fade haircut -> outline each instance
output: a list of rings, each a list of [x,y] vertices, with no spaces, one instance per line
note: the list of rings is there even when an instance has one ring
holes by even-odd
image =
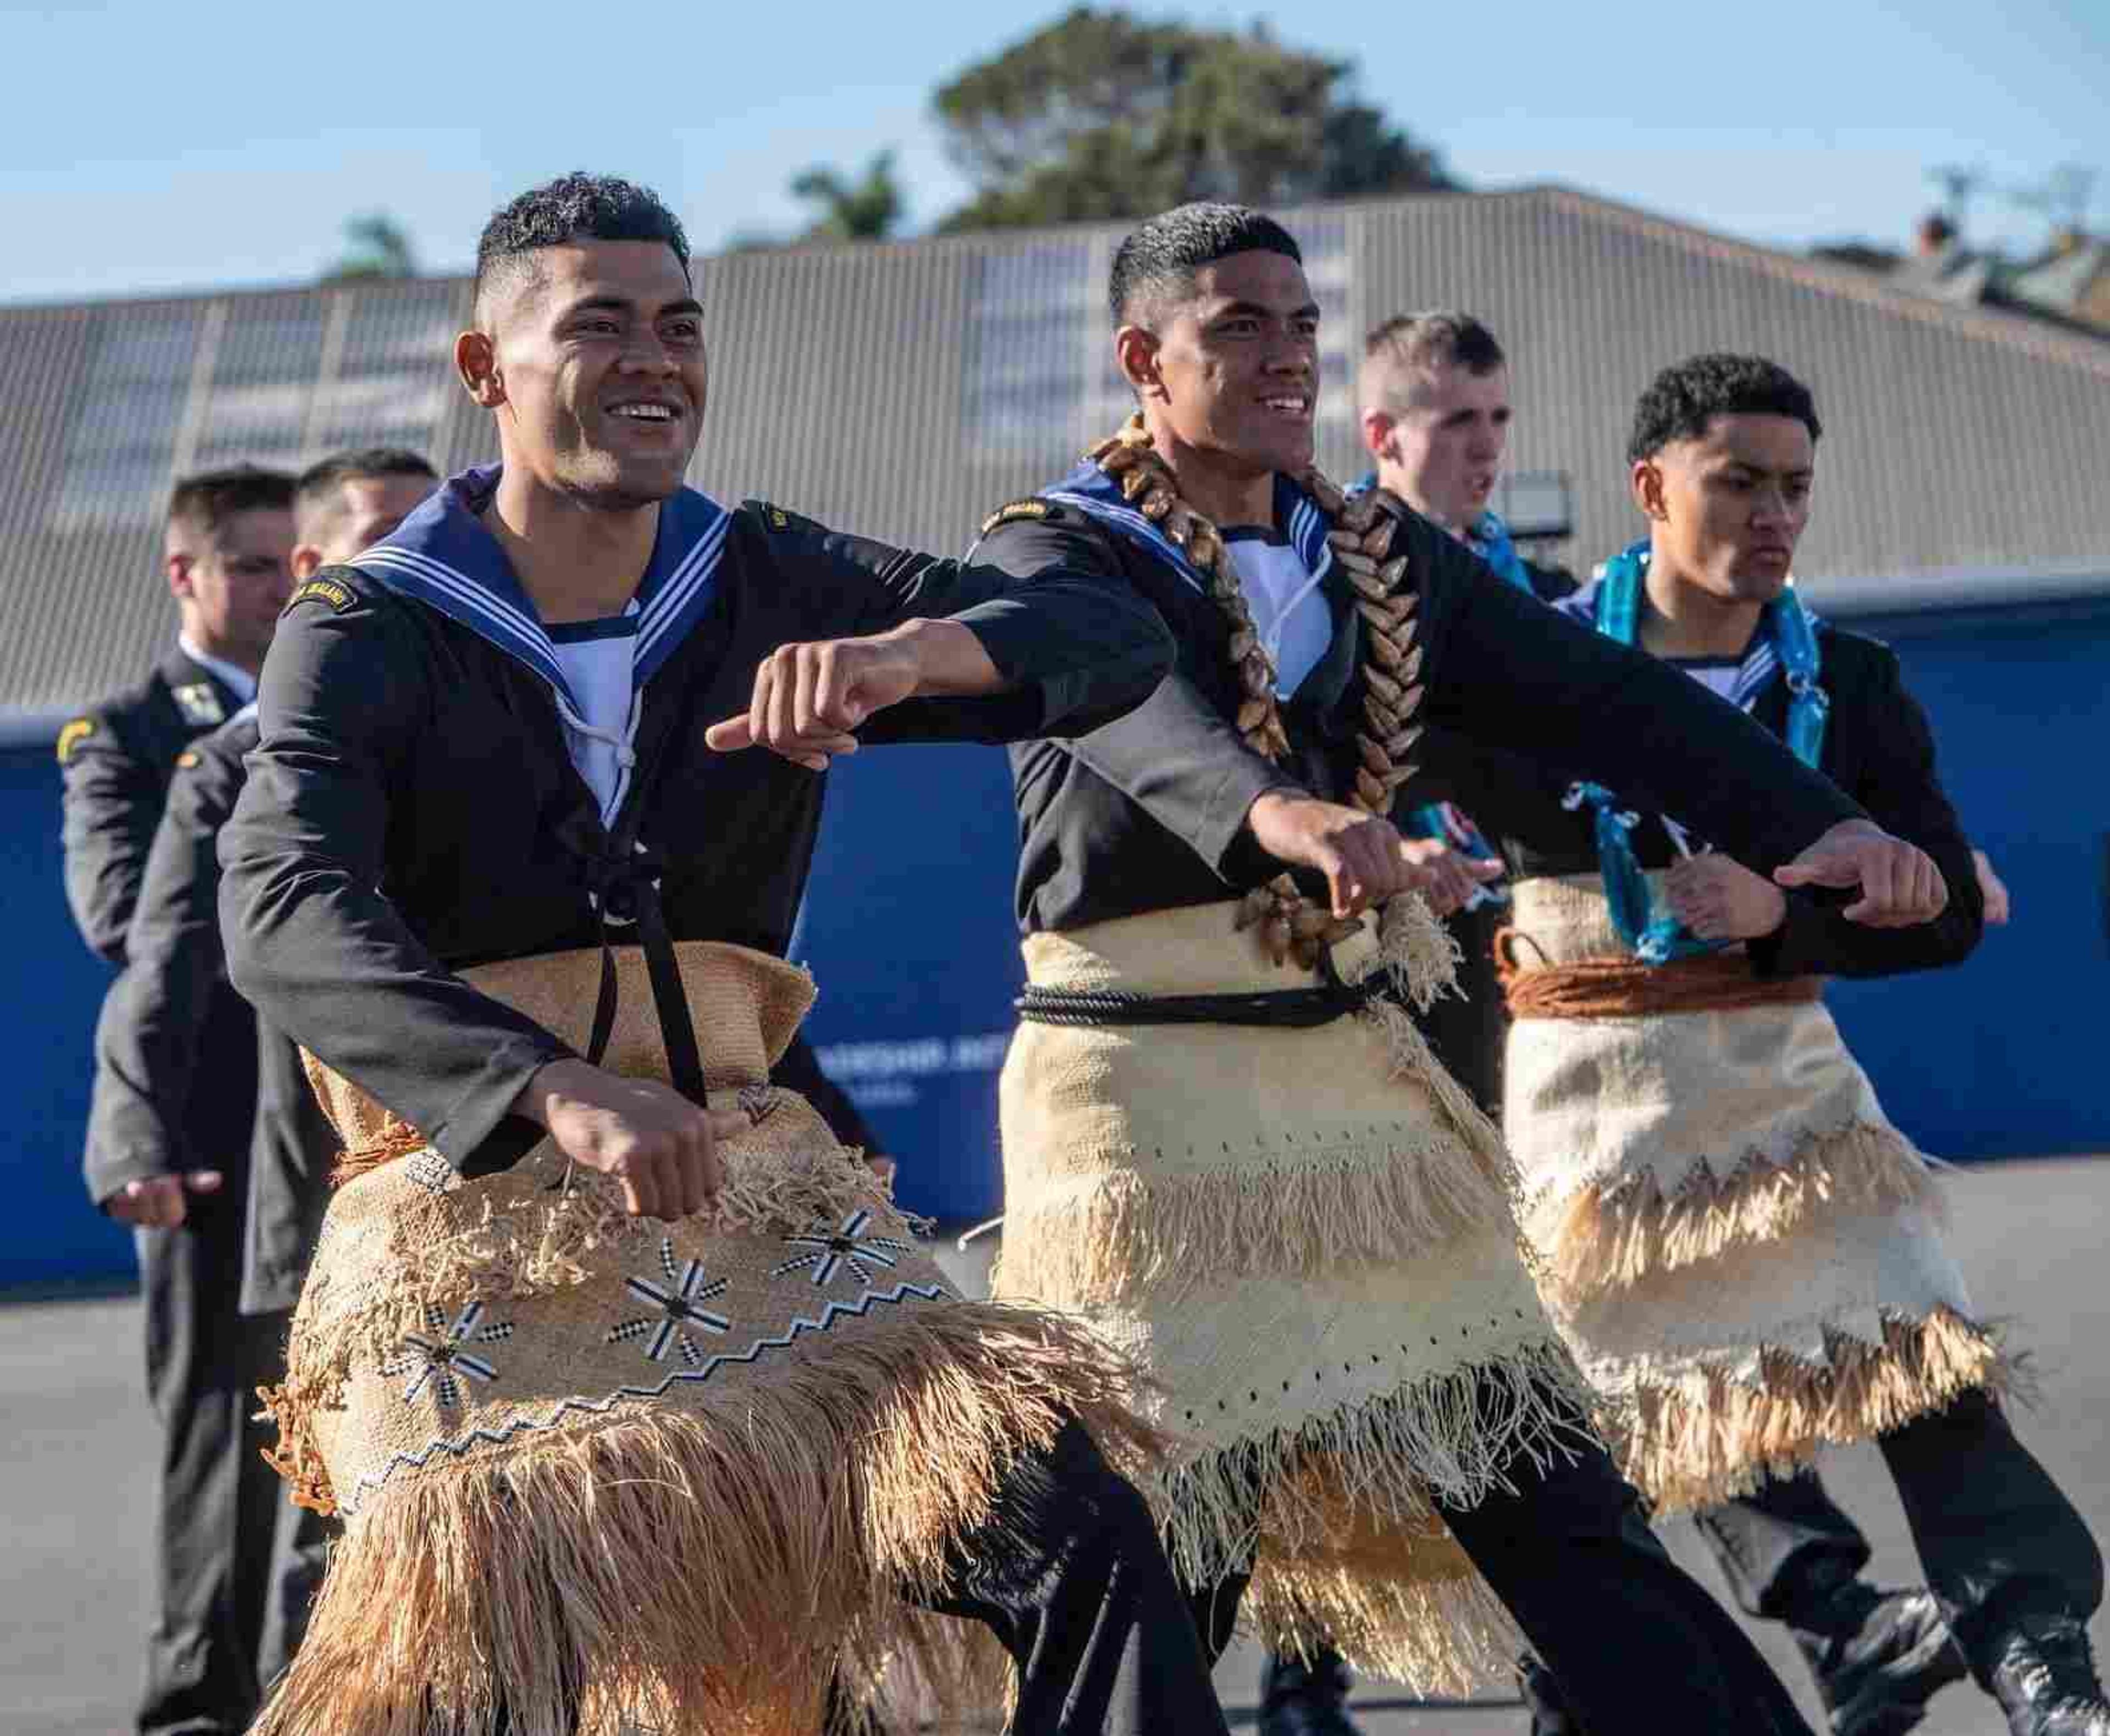
[[[1302,264],[1301,249],[1286,229],[1266,215],[1246,206],[1211,201],[1184,204],[1151,219],[1125,236],[1114,254],[1109,279],[1109,307],[1115,328],[1132,323],[1149,328],[1163,304],[1192,295],[1198,271],[1213,262],[1240,252],[1259,251],[1276,253]]]
[[[1784,416],[1802,422],[1814,442],[1822,432],[1810,390],[1780,365],[1757,356],[1714,353],[1693,357],[1662,370],[1642,394],[1637,405],[1628,446],[1629,463],[1650,459],[1672,443],[1703,437],[1716,416],[1751,414]]]
[[[337,452],[319,461],[299,475],[292,497],[297,535],[304,540],[314,540],[312,534],[320,524],[327,523],[342,506],[342,486],[350,480],[404,476],[437,482],[437,472],[423,456],[406,448],[378,446]]]
[[[686,282],[690,278],[689,245],[681,222],[654,193],[621,178],[573,171],[519,195],[492,215],[478,239],[473,303],[480,321],[487,310],[487,298],[499,284],[534,275],[534,253],[578,241],[640,241],[663,242],[672,251]]]
[[[247,463],[203,472],[178,480],[171,491],[166,521],[170,531],[179,527],[208,536],[215,533],[229,519],[240,513],[262,509],[288,509],[292,504],[296,481],[292,475]]]
[[[1490,328],[1472,315],[1453,310],[1434,310],[1397,315],[1378,326],[1366,336],[1359,378],[1359,404],[1363,409],[1395,411],[1403,408],[1396,383],[1417,370],[1455,365],[1475,376],[1484,376],[1506,364],[1506,355]]]

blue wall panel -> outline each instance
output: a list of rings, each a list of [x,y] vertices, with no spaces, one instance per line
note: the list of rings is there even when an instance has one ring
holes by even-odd
[[[996,1132],[996,1079],[1013,1019],[1011,1003],[1022,979],[1012,897],[1017,833],[1007,757],[996,748],[949,745],[881,749],[839,761],[831,772],[822,834],[794,956],[814,970],[821,992],[807,1027],[830,1076],[850,1092],[900,1168],[897,1196],[913,1209],[951,1221],[993,1215],[1002,1209]]]
[[[1958,969],[1833,987],[1830,997],[1838,1019],[1894,1118],[1931,1154],[1958,1159],[2110,1150],[2110,1092],[2103,1089],[2106,993],[2110,975],[2110,604],[2065,608],[1868,618],[1848,623],[1890,641],[1903,659],[1908,685],[1933,720],[1940,774],[1972,838],[1987,851],[2012,894],[2015,916],[2006,929],[1989,929],[1977,952]]]
[[[85,949],[66,906],[61,872],[59,780],[51,751],[0,751],[0,912],[5,912],[4,1043],[0,1043],[0,1102],[7,1105],[5,1131],[0,1133],[0,1175],[7,1187],[7,1209],[0,1217],[0,1286],[118,1278],[134,1270],[130,1236],[89,1205],[80,1178],[81,1146],[92,1070],[92,1028],[111,971]]]

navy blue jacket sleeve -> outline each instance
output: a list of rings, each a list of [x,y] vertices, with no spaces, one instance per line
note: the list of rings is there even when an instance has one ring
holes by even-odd
[[[192,750],[182,754],[141,876],[125,965],[106,995],[95,1034],[96,1065],[84,1165],[90,1196],[101,1206],[131,1180],[218,1165],[224,1155],[190,1151],[183,1128],[214,991],[224,973],[216,908],[219,875],[214,843],[240,783],[226,759]]]
[[[1768,976],[1813,974],[1874,977],[1955,964],[1973,951],[1983,930],[1983,898],[1965,834],[1937,776],[1933,737],[1924,710],[1904,685],[1896,656],[1882,647],[1870,647],[1878,653],[1849,705],[1835,698],[1834,730],[1854,730],[1861,751],[1853,793],[1881,825],[1928,852],[1948,883],[1949,901],[1942,913],[1931,922],[1903,929],[1876,929],[1845,919],[1845,900],[1836,895],[1790,891],[1782,926],[1747,948],[1759,974]]]
[[[221,839],[221,917],[232,979],[263,1018],[410,1122],[455,1166],[473,1173],[516,1162],[541,1136],[509,1107],[541,1066],[574,1051],[537,1023],[474,989],[444,966],[417,938],[381,888],[392,787],[411,775],[412,744],[433,722],[441,682],[403,604],[349,569],[334,571],[347,604],[297,600],[281,621],[265,667],[259,698],[260,742],[249,760],[247,780]]]
[[[1180,667],[1196,650],[1181,644],[1173,671],[1135,709],[1070,739],[1067,748],[1078,762],[1144,810],[1229,884],[1260,866],[1243,830],[1247,812],[1258,796],[1270,790],[1300,789],[1293,776],[1247,747],[1236,729]],[[999,524],[974,552],[1005,570],[1022,574],[1092,571],[1134,590],[1105,531],[1074,508],[1057,504],[1041,518],[1025,518]]]
[[[1756,871],[1769,874],[1843,820],[1867,817],[1859,806],[1746,715],[1670,665],[1567,619],[1495,576],[1468,550],[1433,527],[1415,519],[1409,546],[1415,569],[1423,575],[1427,721],[1463,733],[1477,744],[1604,784],[1641,810],[1671,813]]]
[[[127,935],[163,802],[166,766],[152,765],[114,715],[91,714],[70,723],[61,738],[65,884],[70,908],[84,941],[95,953],[114,964],[124,962]]]
[[[810,627],[815,638],[858,636],[881,632],[913,618],[949,618],[971,630],[1009,685],[1007,692],[980,698],[913,700],[878,714],[859,734],[869,741],[963,739],[993,743],[1075,735],[1125,713],[1146,698],[1172,665],[1172,638],[1154,608],[1112,567],[1089,561],[1012,567],[997,562],[942,559],[832,531],[763,504],[742,510],[759,514],[767,558],[814,600]]]

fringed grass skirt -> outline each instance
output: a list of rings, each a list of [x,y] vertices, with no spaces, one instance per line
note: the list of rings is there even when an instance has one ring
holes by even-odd
[[[1604,1419],[1627,1472],[1664,1511],[1714,1504],[1835,1443],[1870,1439],[1946,1403],[1964,1388],[2001,1386],[2007,1372],[1995,1338],[1978,1323],[1941,1232],[1942,1203],[1929,1164],[1888,1119],[1820,1001],[1587,1018],[1519,1017],[1506,1047],[1505,1129],[1524,1182],[1527,1230],[1541,1255],[1546,1297],[1577,1360],[1605,1402]],[[1595,878],[1531,880],[1516,887],[1509,960],[1520,976],[1623,956]]]
[[[872,1176],[801,1098],[763,1083],[812,996],[803,972],[729,946],[678,948],[716,1099],[747,1110],[749,1129],[722,1146],[729,1182],[714,1213],[670,1223],[626,1216],[612,1182],[568,1165],[547,1142],[507,1173],[466,1182],[348,1081],[310,1065],[351,1157],[401,1153],[346,1182],[333,1199],[292,1333],[286,1384],[267,1395],[282,1428],[279,1463],[305,1499],[346,1521],[301,1650],[256,1729],[265,1736],[482,1736],[504,1708],[515,1736],[564,1731],[575,1704],[592,1732],[691,1730],[814,1736],[831,1675],[856,1698],[904,1658],[948,1694],[1001,1694],[962,1625],[918,1615],[905,1599],[944,1589],[948,1548],[983,1521],[1007,1463],[1078,1415],[1118,1460],[1143,1438],[1127,1412],[1120,1363],[1083,1329],[1038,1311],[956,1299]],[[593,1008],[600,955],[589,952],[494,967],[469,979],[577,1042]],[[613,1070],[664,1078],[666,1068],[641,958],[627,951]]]
[[[1252,1562],[1245,1625],[1279,1646],[1337,1643],[1357,1666],[1433,1691],[1460,1691],[1507,1673],[1519,1641],[1506,1615],[1438,1519],[1433,1498],[1468,1505],[1503,1483],[1510,1454],[1562,1450],[1561,1397],[1581,1395],[1518,1251],[1508,1163],[1494,1129],[1435,1062],[1405,1011],[1393,1005],[1307,1030],[1215,1024],[1081,1028],[1027,1021],[1016,1035],[1000,1087],[1007,1209],[996,1293],[1079,1310],[1151,1375],[1162,1425],[1180,1444],[1147,1490],[1166,1519],[1175,1569],[1196,1586]],[[1310,988],[1315,974],[1267,965],[1228,903],[1152,914],[1026,942],[1030,979],[1044,988],[1174,995]],[[1343,977],[1389,965],[1424,998],[1448,980],[1449,943],[1419,901],[1395,901],[1383,947],[1368,929],[1336,950]]]

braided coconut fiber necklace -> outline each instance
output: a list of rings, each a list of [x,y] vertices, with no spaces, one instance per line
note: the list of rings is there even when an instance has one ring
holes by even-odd
[[[1388,816],[1397,791],[1415,770],[1407,758],[1422,730],[1411,721],[1422,701],[1421,649],[1415,643],[1416,593],[1407,585],[1408,560],[1390,553],[1398,522],[1381,510],[1374,494],[1348,500],[1314,464],[1297,479],[1331,523],[1326,539],[1333,558],[1348,575],[1367,633],[1363,728],[1356,735],[1361,759],[1348,800],[1373,816]],[[1228,545],[1213,522],[1187,505],[1139,412],[1119,432],[1088,450],[1086,459],[1119,481],[1125,498],[1185,555],[1232,626],[1229,654],[1243,694],[1236,723],[1248,747],[1271,762],[1286,761],[1291,747],[1280,717],[1274,662],[1261,642]],[[1302,896],[1286,874],[1245,895],[1238,918],[1240,930],[1258,925],[1261,943],[1278,966],[1293,956],[1304,968],[1315,967],[1324,948],[1353,934],[1359,925]]]
[[[1457,950],[1419,893],[1395,895],[1376,919],[1339,920],[1283,875],[1235,900],[1149,911],[1025,940],[1029,998],[1126,1002],[1139,1018],[1047,1017],[1026,1006],[999,1083],[1007,1216],[994,1294],[1075,1313],[1148,1367],[1156,1422],[1175,1444],[1139,1481],[1164,1526],[1175,1572],[1197,1590],[1249,1573],[1241,1624],[1277,1646],[1334,1645],[1356,1666],[1434,1692],[1463,1692],[1505,1676],[1519,1640],[1506,1612],[1441,1523],[1437,1503],[1469,1508],[1506,1485],[1512,1464],[1562,1450],[1584,1400],[1519,1253],[1513,1213],[1514,1173],[1496,1130],[1432,1055],[1411,1014],[1451,983]],[[1385,817],[1410,769],[1423,692],[1416,594],[1392,515],[1308,470],[1295,479],[1329,523],[1326,545],[1352,583],[1364,633],[1352,806]],[[1242,740],[1269,761],[1294,764],[1275,678],[1224,537],[1188,503],[1139,419],[1084,454],[1184,560],[1229,626]],[[1150,1019],[1149,1003],[1324,988],[1324,977],[1357,992],[1320,1021]]]

